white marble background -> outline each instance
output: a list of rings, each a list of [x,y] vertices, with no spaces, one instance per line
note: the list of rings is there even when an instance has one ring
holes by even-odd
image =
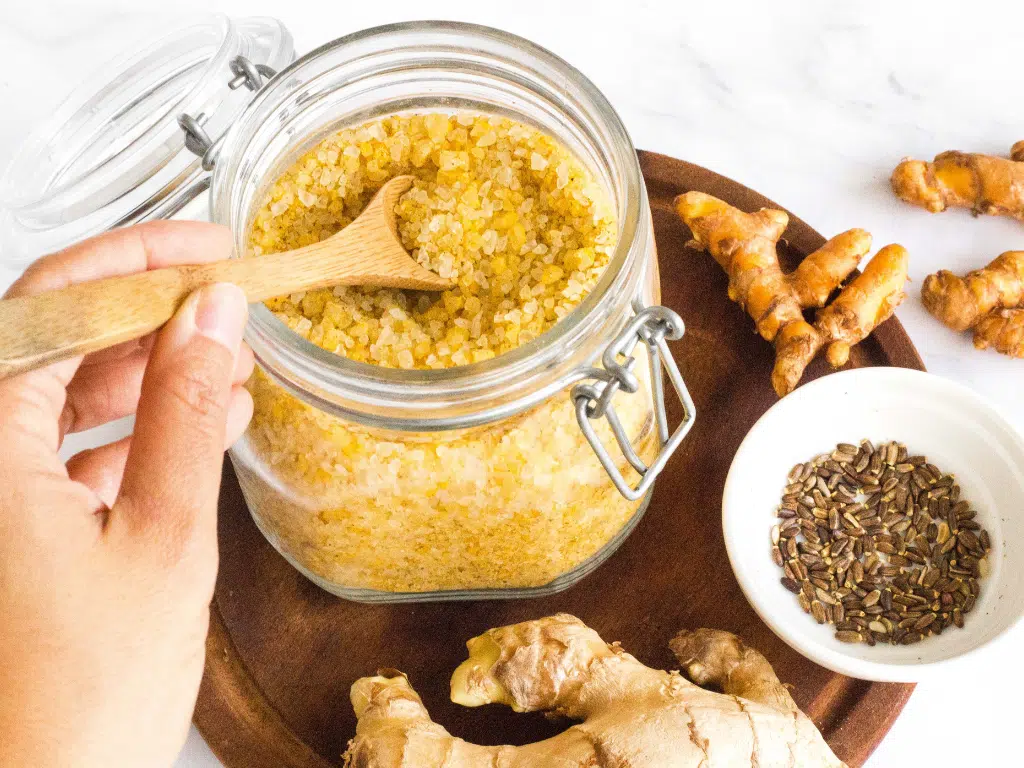
[[[487,23],[527,36],[569,59],[600,86],[620,111],[638,146],[685,158],[743,182],[791,209],[827,236],[855,225],[871,230],[878,245],[897,240],[910,249],[914,284],[941,266],[962,271],[982,265],[1003,250],[1024,247],[1024,226],[997,219],[974,220],[959,211],[933,217],[893,200],[885,180],[903,155],[926,157],[950,148],[1000,153],[1024,135],[1023,73],[1018,62],[1024,6],[989,2],[816,3],[772,2],[570,2],[523,0],[511,3],[306,0],[176,0],[173,4],[133,0],[0,0],[0,164],[35,122],[87,71],[137,36],[138,28],[213,10],[237,16],[274,15],[287,22],[300,53],[344,33],[385,22],[430,17]],[[1013,642],[942,679],[922,684],[870,763],[871,768],[893,765],[1020,765],[1018,691],[1024,689],[1024,673],[1012,650],[1024,647],[1024,630],[1018,629]],[[963,381],[989,397],[1024,432],[1024,363],[973,350],[968,339],[948,332],[925,314],[913,294],[898,312],[931,371]],[[212,768],[218,764],[194,730],[176,768]],[[15,277],[0,267],[0,287]]]

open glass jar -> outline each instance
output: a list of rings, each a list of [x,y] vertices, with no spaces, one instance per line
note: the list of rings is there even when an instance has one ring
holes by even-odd
[[[203,118],[186,112],[178,117],[190,148],[213,173],[200,182],[210,186],[210,218],[233,229],[237,254],[250,254],[249,232],[268,189],[302,154],[341,128],[388,115],[435,112],[499,115],[538,129],[574,153],[604,189],[615,215],[618,238],[601,278],[580,304],[546,333],[494,359],[438,370],[388,369],[334,355],[293,332],[264,305],[253,306],[247,336],[260,365],[250,384],[256,406],[251,427],[230,454],[254,520],[275,547],[310,579],[338,596],[372,602],[540,595],[568,587],[595,568],[625,539],[643,513],[655,478],[692,424],[695,410],[665,342],[684,332],[679,316],[660,305],[657,261],[648,201],[633,146],[617,115],[594,85],[564,61],[525,40],[480,26],[422,21],[378,28],[339,39],[304,56],[265,82],[270,72],[235,59],[231,72],[260,90],[223,135],[205,129]],[[664,376],[683,402],[684,420],[672,430],[666,420]]]

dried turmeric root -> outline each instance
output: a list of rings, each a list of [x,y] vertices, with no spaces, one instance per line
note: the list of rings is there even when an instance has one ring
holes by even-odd
[[[889,245],[879,251],[868,263],[862,273],[849,284],[829,306],[819,312],[813,326],[803,321],[786,326],[776,340],[776,364],[773,373],[773,385],[779,394],[793,391],[806,368],[822,347],[827,345],[826,358],[832,367],[839,368],[848,361],[851,347],[866,338],[874,328],[889,317],[904,297],[903,288],[907,278],[909,260],[905,249],[898,245]]]
[[[873,257],[862,274],[849,284],[827,307],[828,298],[847,279],[871,248],[871,234],[854,228],[831,239],[787,275],[779,266],[776,245],[788,224],[788,216],[782,211],[764,209],[749,215],[712,196],[692,191],[675,198],[675,210],[691,231],[696,246],[708,250],[729,276],[729,297],[741,305],[754,320],[761,337],[775,344],[776,362],[772,377],[773,387],[780,398],[794,389],[813,358],[825,347],[828,362],[837,368],[848,362],[850,347],[862,340],[891,315],[904,296],[903,289],[907,277],[908,259],[905,249],[898,245],[886,246]],[[813,325],[804,319],[804,309],[822,308]]]
[[[647,668],[615,644],[609,645],[577,618],[563,614],[489,631],[467,643],[470,657],[453,673],[451,699],[468,707],[500,702],[519,712],[545,711],[582,721],[554,738],[521,746],[480,746],[460,740],[432,721],[404,674],[391,671],[356,681],[350,694],[358,718],[357,733],[346,754],[345,765],[351,768],[591,768],[783,768],[843,768],[811,721],[800,711],[765,659],[728,633],[705,630],[682,634],[671,644],[694,683],[679,674]],[[724,692],[705,690],[701,685],[714,685]]]
[[[958,331],[974,329],[974,343],[977,348],[984,349],[991,346],[1004,354],[1024,358],[1024,251],[1009,251],[1000,255],[984,268],[970,272],[962,278],[946,270],[928,276],[923,283],[922,300],[929,312],[951,329]]]
[[[961,331],[974,327],[982,317],[997,309],[1009,309],[1024,305],[1024,251],[1009,251],[1000,255],[984,268],[973,271],[961,278],[945,269],[926,278],[922,288],[922,301],[929,312],[951,329]]]
[[[900,199],[934,212],[940,212],[949,207],[969,208],[975,214],[1001,215],[1024,219],[1024,161],[1024,142],[1018,142],[1011,151],[1011,159],[987,155],[950,151],[939,154],[932,163],[909,159],[898,164],[891,177],[892,189]]]
[[[996,310],[983,317],[975,328],[973,341],[976,348],[985,349],[990,346],[1000,353],[1013,357],[1024,358],[1024,308]]]

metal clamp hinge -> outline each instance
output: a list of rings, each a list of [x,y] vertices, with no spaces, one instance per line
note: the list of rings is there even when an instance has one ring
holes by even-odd
[[[637,500],[644,496],[692,426],[695,416],[695,408],[678,368],[667,345],[667,341],[682,338],[685,326],[678,314],[663,306],[645,308],[637,307],[637,313],[628,326],[609,344],[602,357],[602,367],[588,369],[586,377],[593,380],[575,386],[571,393],[579,425],[602,465],[621,494],[629,500]],[[655,422],[661,444],[660,452],[651,464],[647,465],[637,453],[613,405],[613,398],[619,390],[633,395],[640,390],[640,381],[633,369],[637,363],[633,354],[638,343],[643,343],[648,351]],[[630,485],[596,432],[593,421],[606,417],[623,456],[642,478],[636,486]],[[662,373],[666,374],[683,406],[683,420],[670,435]]]
[[[183,113],[176,119],[185,135],[185,145],[188,150],[202,159],[203,170],[211,171],[215,164],[222,136],[215,140],[211,138],[203,126],[205,115],[201,113],[195,116]],[[255,92],[261,89],[265,83],[276,75],[276,70],[264,64],[254,64],[244,56],[239,55],[230,61],[230,68],[234,76],[228,83],[228,87],[233,91],[244,85],[249,91]]]

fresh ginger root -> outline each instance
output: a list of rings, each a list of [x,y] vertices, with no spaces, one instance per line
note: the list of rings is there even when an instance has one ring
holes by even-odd
[[[907,158],[895,168],[891,177],[892,189],[900,199],[934,212],[940,212],[949,207],[970,208],[974,214],[1001,215],[1024,219],[1024,161],[1024,142],[1017,142],[1011,151],[1011,159],[981,154],[950,151],[939,154],[931,163]]]
[[[671,645],[697,684],[676,673],[646,667],[615,644],[608,644],[574,616],[559,615],[492,630],[468,642],[469,658],[453,673],[451,700],[469,707],[502,702],[517,711],[544,711],[582,721],[555,737],[523,746],[479,746],[454,737],[431,719],[405,676],[392,670],[356,681],[350,694],[358,718],[357,733],[346,754],[344,763],[351,768],[654,768],[802,768],[843,768],[811,721],[798,708],[765,659],[728,633],[706,630],[680,634]],[[706,690],[699,685],[717,686],[723,693]]]
[[[907,277],[908,257],[901,245],[887,245],[870,260],[863,273],[850,283],[827,307],[828,297],[848,278],[871,248],[871,234],[854,228],[833,238],[803,260],[797,268],[786,275],[779,265],[776,244],[788,224],[788,216],[782,211],[764,209],[749,215],[706,193],[688,192],[675,199],[676,212],[692,231],[695,246],[708,250],[729,276],[729,297],[740,304],[752,317],[761,336],[776,345],[776,362],[772,377],[773,386],[780,397],[794,390],[806,368],[824,346],[829,363],[838,368],[846,363],[852,346],[861,341],[892,314],[904,296],[903,289]],[[804,319],[803,310],[822,307],[813,325]]]
[[[957,331],[974,330],[974,343],[980,350],[991,346],[1004,354],[1024,358],[1024,251],[1009,251],[1000,255],[984,268],[969,273],[962,278],[946,270],[928,276],[923,283],[922,300],[927,310],[948,327]]]

